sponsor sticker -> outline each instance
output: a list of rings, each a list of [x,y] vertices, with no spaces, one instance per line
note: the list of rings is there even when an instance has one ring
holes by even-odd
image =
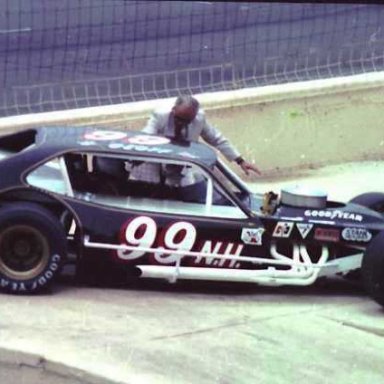
[[[101,131],[96,131],[90,132],[85,134],[84,137],[86,140],[105,141],[121,140],[127,136],[127,134],[123,132],[115,131],[99,130]]]
[[[313,218],[337,219],[343,220],[356,221],[360,221],[364,220],[362,215],[349,212],[345,212],[340,210],[306,210],[304,213],[305,216]]]
[[[369,242],[372,238],[372,233],[367,230],[363,228],[344,228],[342,232],[342,238],[347,241],[364,242]]]
[[[274,230],[273,235],[274,237],[287,238],[289,237],[292,231],[294,224],[293,222],[278,222]]]
[[[161,148],[161,146],[170,142],[170,139],[161,136],[143,135],[138,135],[128,138],[126,133],[117,131],[95,131],[84,134],[84,140],[79,142],[80,145],[85,146],[90,146],[97,145],[97,142],[105,141],[109,141],[108,146],[110,149],[132,150],[143,152],[156,153],[169,153],[173,151],[165,148]]]
[[[131,144],[129,144],[114,142],[115,143],[110,143],[109,142],[108,147],[113,150],[128,150],[126,151],[134,150],[140,152],[156,153],[160,154],[165,153],[169,153],[173,151],[170,149],[155,146],[151,146],[135,144],[129,143]]]
[[[313,224],[301,223],[296,223],[297,228],[300,233],[301,237],[304,239],[305,239],[313,227]]]
[[[317,228],[315,229],[314,238],[317,240],[325,241],[338,242],[340,239],[340,231],[336,229],[324,228]]]
[[[241,239],[245,244],[256,245],[262,245],[262,235],[266,229],[262,228],[243,228],[242,231],[241,235]]]
[[[196,158],[196,156],[188,152],[184,151],[182,152],[177,153],[181,156],[188,158]]]
[[[137,135],[129,138],[126,141],[133,144],[144,145],[162,145],[170,143],[170,139],[164,137],[158,136]]]

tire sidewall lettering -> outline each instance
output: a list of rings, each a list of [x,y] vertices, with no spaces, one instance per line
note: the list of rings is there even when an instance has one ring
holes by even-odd
[[[5,277],[6,276],[0,276],[0,287],[6,289],[11,292],[20,292],[33,291],[39,288],[43,287],[55,277],[56,272],[60,269],[60,265],[62,260],[62,256],[58,254],[55,254],[50,257],[50,261],[39,275],[32,279],[24,281],[20,281]]]

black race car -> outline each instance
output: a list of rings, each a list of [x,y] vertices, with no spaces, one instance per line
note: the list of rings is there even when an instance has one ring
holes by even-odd
[[[85,280],[97,282],[107,277],[120,275],[127,279],[146,278],[162,278],[172,282],[181,279],[251,282],[264,285],[310,285],[320,277],[351,274],[360,269],[366,289],[376,301],[384,306],[384,193],[370,193],[358,196],[347,204],[327,200],[326,194],[299,188],[282,190],[279,196],[273,193],[253,194],[243,181],[218,159],[215,152],[204,144],[177,142],[170,138],[132,132],[90,127],[41,127],[0,137],[0,288],[3,292],[30,293],[44,289],[57,278],[69,255],[75,255],[77,274]]]

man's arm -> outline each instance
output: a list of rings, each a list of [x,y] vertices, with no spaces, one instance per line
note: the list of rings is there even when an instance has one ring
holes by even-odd
[[[206,119],[204,113],[200,117],[202,126],[201,137],[208,143],[219,150],[226,158],[229,161],[235,161],[242,169],[248,176],[250,170],[258,174],[261,174],[260,170],[254,165],[243,158],[240,153],[229,141],[220,131],[208,123]]]
[[[216,148],[223,154],[228,161],[233,161],[237,158],[240,157],[240,153],[229,141],[220,131],[207,122],[207,121],[203,113],[199,117],[199,123],[202,125],[201,136],[207,143]]]

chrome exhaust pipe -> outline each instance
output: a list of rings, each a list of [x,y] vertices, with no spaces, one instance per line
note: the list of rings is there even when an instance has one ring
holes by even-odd
[[[277,270],[273,267],[263,270],[246,270],[215,268],[208,268],[186,267],[170,266],[138,265],[137,267],[141,272],[140,278],[156,278],[169,280],[171,282],[175,282],[179,279],[194,280],[224,281],[250,283],[256,283],[275,286],[288,284],[295,285],[310,285],[313,281],[314,275],[317,276],[317,271],[311,268],[307,270],[303,269],[299,271],[294,269],[288,270]]]

